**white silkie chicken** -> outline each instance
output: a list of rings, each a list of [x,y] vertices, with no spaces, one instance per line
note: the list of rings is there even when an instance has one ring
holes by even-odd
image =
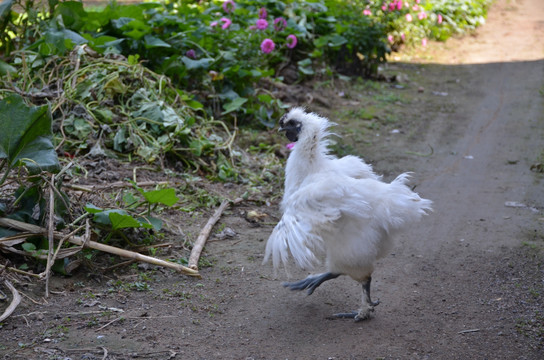
[[[271,257],[275,268],[282,263],[287,264],[290,252],[298,266],[304,269],[311,269],[324,258],[326,262],[327,272],[309,276],[304,280],[282,284],[292,290],[307,290],[310,295],[323,282],[345,274],[362,284],[362,308],[355,312],[335,314],[334,317],[353,318],[357,321],[367,319],[378,303],[370,300],[370,283],[375,261],[388,254],[392,244],[392,238],[395,233],[418,220],[431,209],[432,201],[422,198],[405,185],[410,175],[403,173],[390,183],[383,182],[362,159],[355,156],[347,156],[339,159],[329,154],[328,141],[330,122],[325,118],[300,108],[293,108],[279,121],[280,131],[285,131],[288,139],[295,143],[286,164],[284,197],[281,206],[283,215],[267,242],[264,263]]]

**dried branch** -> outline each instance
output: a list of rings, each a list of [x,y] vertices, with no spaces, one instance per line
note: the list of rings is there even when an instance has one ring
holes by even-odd
[[[181,265],[141,254],[88,240],[77,236],[70,236],[65,240],[73,244],[109,253],[123,257],[153,264],[173,269],[189,276],[200,277],[199,271]],[[34,234],[46,235],[48,233],[47,229],[34,225],[6,218],[0,218],[0,226],[30,232]],[[59,232],[54,232],[54,239],[62,239],[66,237],[65,235]]]
[[[21,297],[20,295],[13,285],[6,279],[5,281],[4,279],[4,284],[8,287],[11,292],[13,297],[12,301],[8,307],[0,317],[0,322],[4,321],[7,318],[11,315],[20,303],[21,301]]]
[[[196,270],[198,270],[198,262],[202,251],[213,227],[217,222],[223,213],[228,207],[231,202],[230,200],[224,200],[219,207],[208,221],[204,227],[201,231],[198,237],[193,246],[190,257],[188,263],[189,268]],[[240,203],[243,199],[237,199],[232,203],[236,204]]]

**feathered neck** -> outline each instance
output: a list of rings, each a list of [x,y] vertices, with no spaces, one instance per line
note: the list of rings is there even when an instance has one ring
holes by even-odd
[[[332,124],[327,119],[315,114],[303,112],[303,116],[297,117],[303,119],[302,132],[299,134],[299,138],[288,158],[285,171],[285,178],[284,201],[297,189],[307,176],[322,171],[325,167],[324,162],[329,161],[333,156],[329,154],[328,146],[330,141],[326,138],[330,135],[329,128]]]

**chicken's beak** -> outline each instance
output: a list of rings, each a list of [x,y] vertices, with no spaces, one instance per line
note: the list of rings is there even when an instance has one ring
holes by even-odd
[[[287,130],[281,126],[278,128],[278,132],[285,131]]]

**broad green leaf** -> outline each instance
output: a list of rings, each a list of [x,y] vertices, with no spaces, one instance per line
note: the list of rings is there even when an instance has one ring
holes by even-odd
[[[137,220],[131,216],[127,214],[121,214],[117,212],[109,212],[109,218],[111,222],[113,230],[116,230],[126,228],[138,228],[142,227],[151,229],[152,225],[145,223],[146,224],[141,223]]]
[[[111,209],[109,210],[105,210],[98,212],[94,214],[93,221],[99,224],[104,225],[112,225],[112,223],[110,219],[110,214],[115,213],[121,215],[128,215],[128,214],[125,210],[117,209]]]
[[[236,111],[242,107],[248,100],[247,98],[239,97],[228,103],[223,105],[223,106],[225,110],[222,114],[223,115],[227,114],[231,112]]]
[[[151,35],[145,35],[144,40],[144,44],[146,48],[155,48],[160,47],[169,48],[172,46],[161,39]]]
[[[349,41],[344,37],[342,36],[337,34],[337,35],[332,36],[328,45],[331,47],[338,47],[347,43]]]
[[[4,23],[10,15],[11,13],[11,8],[12,6],[15,2],[15,0],[5,0],[0,3],[0,24]]]
[[[159,203],[163,204],[167,206],[171,206],[175,204],[180,199],[175,195],[175,190],[171,188],[156,190],[148,191],[144,191],[143,194],[144,198],[151,204]]]
[[[103,209],[96,206],[94,204],[88,203],[84,208],[84,210],[91,214],[95,214],[103,211]]]
[[[26,242],[21,245],[21,246],[25,251],[30,252],[35,251],[37,249],[35,245],[36,244],[34,244],[30,242]]]
[[[206,69],[213,63],[214,59],[212,58],[205,58],[197,60],[194,60],[184,56],[183,58],[182,56],[182,60],[188,70],[202,69]]]
[[[5,62],[0,60],[0,76],[4,76],[8,74],[9,73],[14,73],[18,70],[16,68]]]
[[[153,229],[158,231],[161,230],[162,226],[162,220],[149,216],[145,217],[139,217],[137,220],[142,224],[142,228],[143,227],[149,228],[146,226],[148,225],[152,226]]]
[[[28,168],[31,173],[37,173],[42,170],[54,172],[60,169],[58,158],[51,140],[51,116],[47,105],[39,107],[30,107],[26,105],[21,97],[17,95],[11,95],[0,101],[0,124],[2,124],[2,130],[0,133],[0,159],[7,159],[10,168],[24,163]]]

